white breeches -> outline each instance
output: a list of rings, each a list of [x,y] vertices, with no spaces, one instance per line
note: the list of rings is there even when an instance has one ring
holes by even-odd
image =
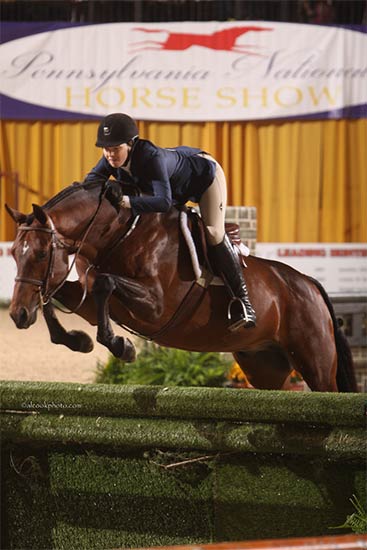
[[[223,241],[225,233],[225,217],[227,198],[227,189],[226,178],[223,170],[219,163],[214,158],[207,154],[200,155],[216,163],[216,172],[212,183],[202,196],[199,205],[201,214],[204,224],[206,227],[206,234],[209,245],[216,245]]]

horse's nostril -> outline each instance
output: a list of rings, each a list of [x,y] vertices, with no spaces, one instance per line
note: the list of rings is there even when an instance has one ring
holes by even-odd
[[[18,329],[19,328],[23,328],[27,326],[29,315],[28,316],[28,311],[25,307],[21,307],[17,312],[11,311],[10,314],[11,317],[15,323]]]
[[[19,320],[20,324],[24,326],[26,323],[28,319],[28,311],[26,310],[27,309],[23,307],[20,309],[19,316]]]

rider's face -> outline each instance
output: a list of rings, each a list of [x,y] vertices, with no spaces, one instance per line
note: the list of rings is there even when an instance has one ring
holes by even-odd
[[[115,168],[119,168],[126,162],[129,152],[131,148],[128,144],[124,143],[117,146],[111,147],[107,147],[103,148],[103,152],[104,156],[111,166]]]

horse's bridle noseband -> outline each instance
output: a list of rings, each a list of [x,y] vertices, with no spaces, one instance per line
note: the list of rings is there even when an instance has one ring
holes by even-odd
[[[39,287],[41,303],[43,305],[47,304],[58,288],[50,293],[49,292],[49,281],[53,274],[55,259],[55,254],[58,244],[62,247],[65,247],[64,243],[57,237],[56,230],[52,218],[47,217],[51,227],[35,227],[20,225],[18,228],[18,232],[25,231],[43,232],[51,235],[51,249],[46,274],[44,280],[25,277],[17,276],[15,277],[15,281],[31,284]]]

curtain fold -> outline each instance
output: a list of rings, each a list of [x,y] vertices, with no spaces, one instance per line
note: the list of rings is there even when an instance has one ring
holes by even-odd
[[[228,205],[256,206],[258,214],[258,240],[264,242],[365,242],[367,233],[367,119],[342,120],[271,122],[203,122],[199,123],[139,122],[140,135],[163,147],[186,145],[199,147],[215,156],[223,166],[228,182]],[[15,226],[3,208],[6,202],[24,212],[30,212],[32,201],[40,204],[74,181],[81,181],[100,156],[102,151],[94,146],[98,122],[86,122],[2,121],[0,153],[1,187],[0,240],[13,240]],[[15,187],[15,172],[21,182]]]

